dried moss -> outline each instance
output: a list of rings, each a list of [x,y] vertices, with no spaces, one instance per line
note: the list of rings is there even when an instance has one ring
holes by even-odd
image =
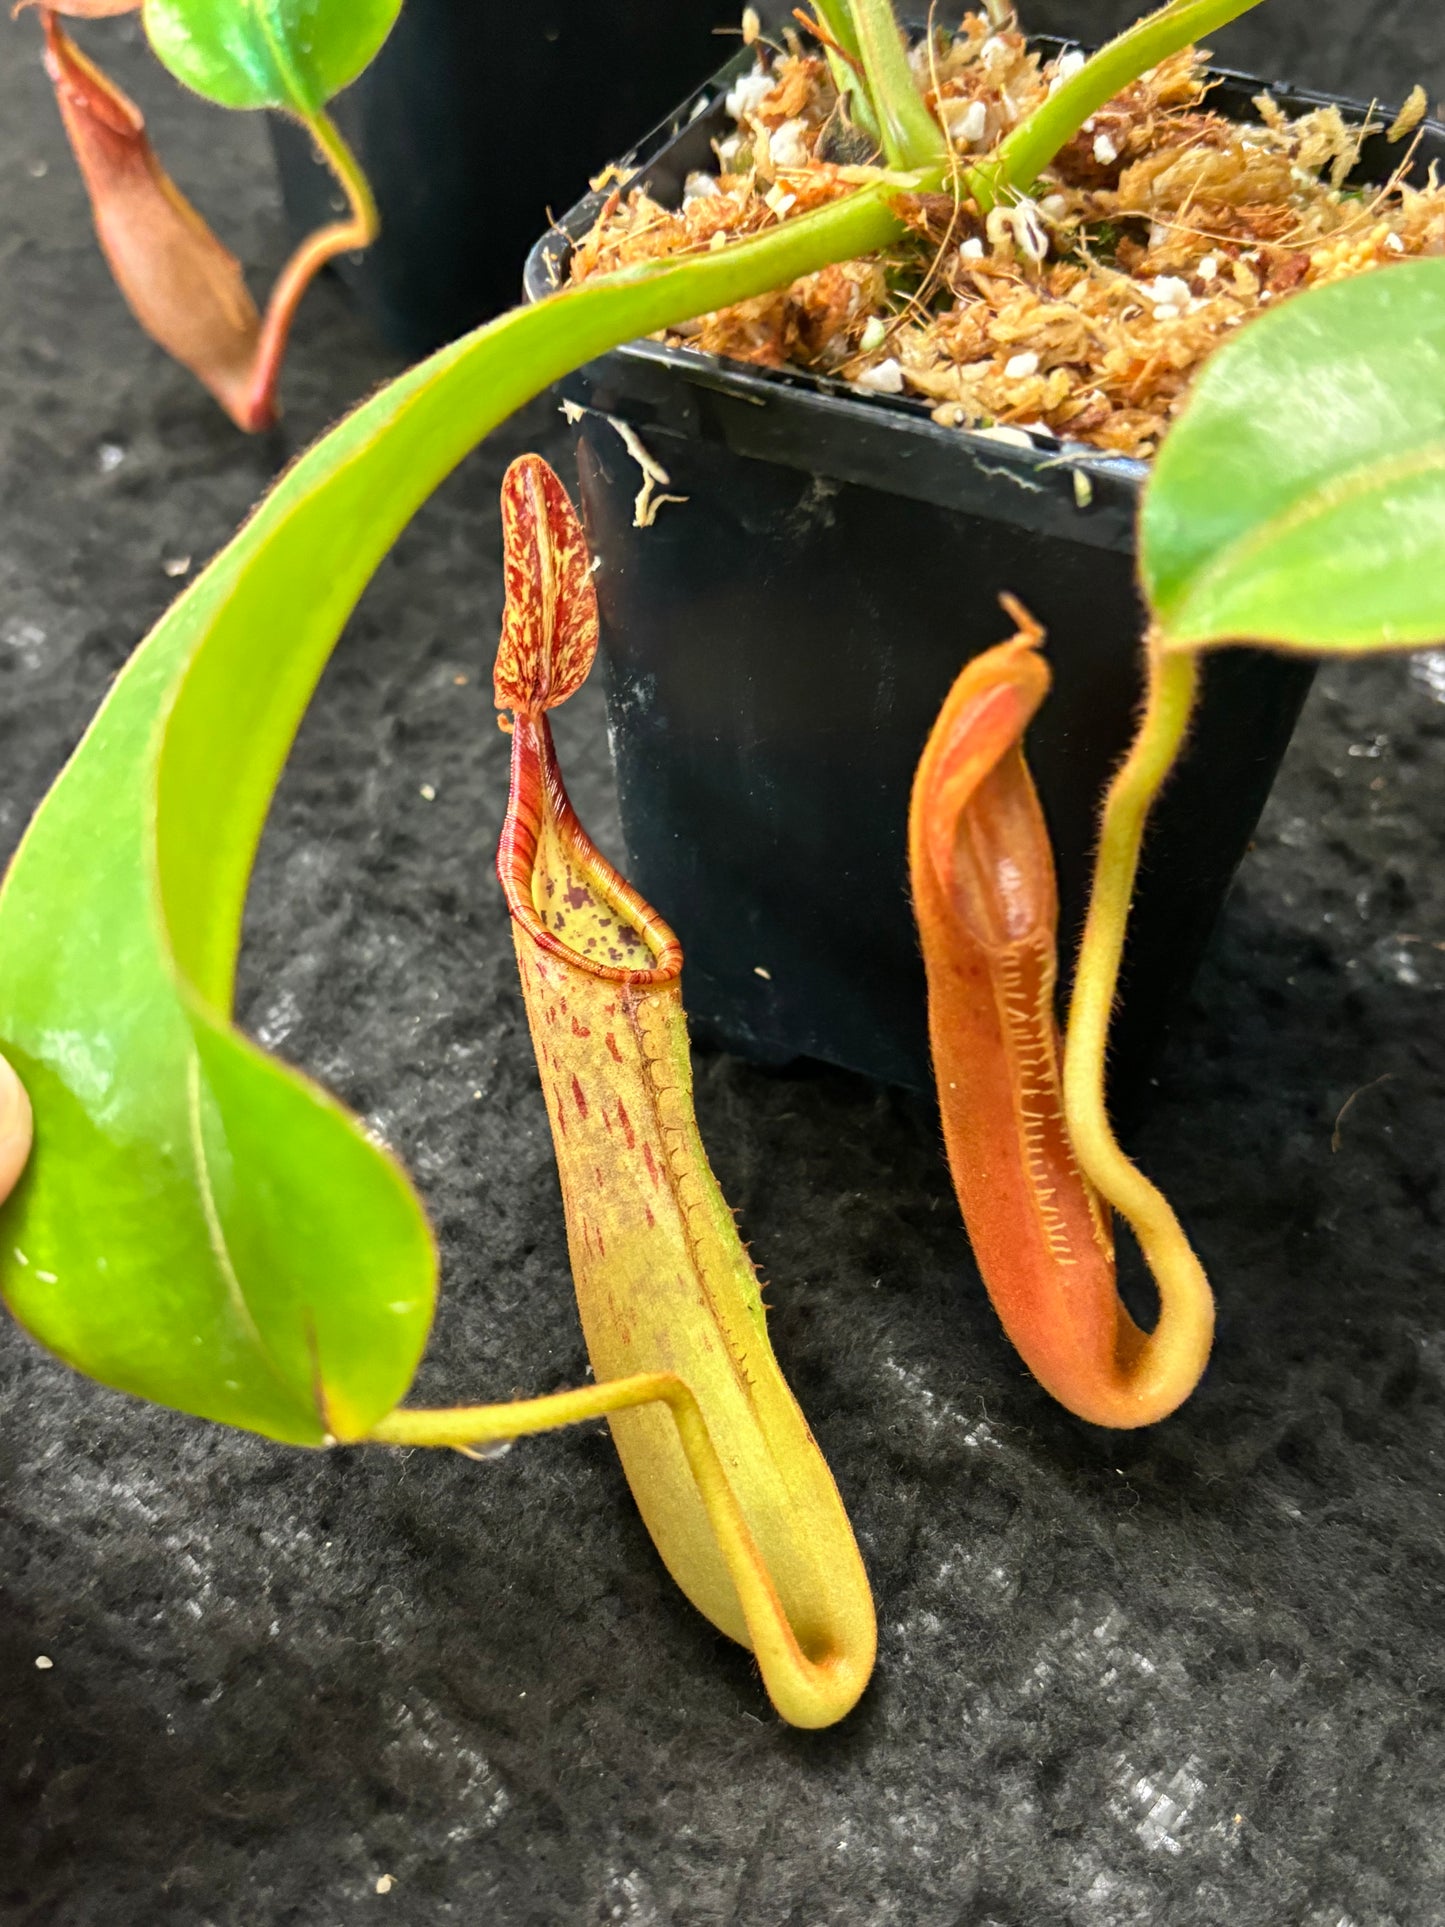
[[[1368,128],[1349,126],[1334,106],[1291,119],[1267,94],[1256,99],[1259,123],[1242,124],[1212,110],[1203,52],[1190,48],[1164,62],[1105,106],[1058,156],[1028,203],[983,218],[974,203],[943,193],[904,202],[909,236],[887,255],[842,264],[689,324],[667,338],[755,364],[793,365],[931,402],[935,419],[950,426],[1015,425],[1147,459],[1210,350],[1261,308],[1304,288],[1445,248],[1445,188],[1413,188],[1400,176],[1365,194],[1346,186]],[[760,47],[758,67],[728,97],[737,131],[717,145],[718,174],[693,177],[678,211],[619,184],[573,257],[573,279],[759,232],[850,191],[867,170],[841,163],[840,110],[825,61],[796,46],[777,56]],[[958,33],[914,49],[915,71],[962,162],[988,152],[1082,56],[1044,59],[1015,28],[996,32],[982,15],[967,14]],[[1403,141],[1424,114],[1420,90],[1389,133]]]

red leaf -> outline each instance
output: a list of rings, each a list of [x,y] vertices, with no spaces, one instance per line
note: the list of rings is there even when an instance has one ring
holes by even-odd
[[[89,194],[98,237],[116,281],[141,326],[162,347],[197,376],[237,424],[248,429],[266,425],[251,398],[261,323],[237,262],[167,176],[150,148],[141,111],[79,51],[48,10],[44,15],[47,70],[52,81],[65,128]],[[72,12],[100,6],[118,11],[112,0],[72,0]]]

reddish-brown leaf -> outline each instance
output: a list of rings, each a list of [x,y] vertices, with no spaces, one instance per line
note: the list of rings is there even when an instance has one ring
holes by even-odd
[[[43,7],[45,11],[70,17],[90,19],[112,17],[139,10],[143,0],[15,0],[12,10],[12,18],[33,7]]]
[[[495,672],[495,698],[498,709],[537,714],[566,700],[586,678],[596,651],[598,635],[597,600],[585,535],[562,482],[542,458],[531,454],[518,458],[508,469],[501,488],[506,604]]]
[[[143,328],[165,350],[195,374],[241,427],[261,426],[250,398],[261,323],[237,262],[165,174],[150,147],[141,111],[78,50],[49,11],[45,13],[46,63],[66,130],[88,191],[99,241],[118,285]]]

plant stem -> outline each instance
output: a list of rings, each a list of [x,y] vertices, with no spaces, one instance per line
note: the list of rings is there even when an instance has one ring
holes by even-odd
[[[255,431],[271,426],[276,416],[275,396],[289,333],[299,304],[315,275],[330,260],[343,253],[369,246],[379,233],[380,221],[370,184],[343,136],[323,109],[300,116],[345,191],[349,205],[348,218],[315,231],[298,246],[278,278],[267,306],[247,402],[248,426]]]
[[[814,18],[825,34],[824,49],[836,91],[845,102],[852,123],[881,148],[882,141],[869,97],[862,66],[862,57],[852,17],[850,0],[814,0]],[[801,13],[794,15],[810,25]]]
[[[672,1406],[695,1402],[684,1382],[669,1373],[654,1373],[529,1399],[471,1407],[428,1409],[398,1407],[373,1426],[369,1441],[384,1444],[465,1450],[480,1445],[495,1444],[607,1416],[611,1413],[662,1400]]]
[[[1159,1288],[1160,1316],[1130,1373],[1143,1399],[1158,1400],[1165,1385],[1185,1381],[1192,1387],[1207,1358],[1213,1330],[1213,1300],[1204,1273],[1169,1203],[1120,1149],[1106,1111],[1105,1080],[1108,1035],[1144,829],[1153,804],[1173,766],[1188,728],[1198,685],[1198,662],[1192,654],[1165,654],[1156,629],[1147,636],[1148,686],[1144,711],[1134,741],[1107,794],[1087,916],[1076,968],[1065,1043],[1064,1104],[1069,1136],[1079,1164],[1096,1188],[1130,1223]]]
[[[850,60],[861,66],[862,56],[857,33],[853,20],[850,0],[814,0],[814,9],[817,17],[839,49]]]
[[[1175,0],[1135,24],[1100,50],[1010,133],[990,161],[970,172],[970,187],[986,212],[1004,192],[1025,193],[1043,170],[1092,115],[1123,89],[1162,60],[1256,6],[1262,0]]]
[[[342,134],[328,114],[323,110],[306,117],[305,125],[345,191],[351,211],[351,218],[373,238],[379,233],[380,222],[373,194],[367,177]]]
[[[942,129],[923,102],[913,76],[891,0],[852,0],[852,14],[869,96],[881,136],[884,152],[890,166],[902,170],[927,167],[944,159],[949,151]]]
[[[569,1392],[507,1404],[437,1410],[396,1409],[377,1423],[370,1436],[373,1443],[461,1448],[506,1440],[662,1401],[670,1408],[684,1453],[739,1600],[754,1653],[776,1708],[792,1724],[814,1728],[832,1723],[854,1703],[871,1668],[873,1653],[841,1649],[815,1654],[803,1651],[735,1496],[696,1399],[686,1382],[669,1371],[609,1381]]]

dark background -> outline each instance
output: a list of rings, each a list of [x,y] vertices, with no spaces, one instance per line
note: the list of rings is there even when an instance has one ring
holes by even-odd
[[[377,1451],[308,1456],[176,1418],[83,1383],[5,1326],[0,1341],[0,1918],[21,1924],[633,1923],[1066,1927],[1409,1927],[1445,1919],[1445,1669],[1438,1638],[1445,1584],[1445,1309],[1439,1294],[1445,983],[1445,655],[1325,670],[1170,1056],[1138,1150],[1175,1198],[1218,1286],[1221,1335],[1207,1383],[1181,1415],[1144,1436],[1091,1432],[1048,1403],[1005,1348],[975,1279],[925,1107],[826,1070],[767,1075],[717,1055],[697,1064],[703,1135],[771,1280],[776,1345],[849,1500],[880,1601],[879,1675],[848,1724],[818,1737],[779,1727],[745,1654],[718,1638],[669,1585],[637,1520],[601,1429],[527,1442],[497,1464]],[[491,863],[506,763],[487,688],[499,610],[495,486],[512,452],[564,446],[545,400],[478,453],[398,545],[336,654],[278,799],[252,898],[239,1014],[264,1039],[332,1084],[402,1150],[435,1212],[447,1295],[420,1391],[466,1400],[577,1383],[583,1372],[553,1169]],[[390,370],[330,284],[304,306],[277,437],[248,443],[140,336],[107,281],[37,61],[33,22],[0,29],[0,854],[8,850],[117,669],[179,584],[223,542],[284,460]],[[1276,0],[1216,42],[1220,57],[1359,93],[1445,88],[1444,35],[1433,0],[1376,9]],[[264,285],[285,249],[261,127],[178,99],[121,23],[89,36],[148,104],[172,165]],[[580,806],[605,843],[614,833],[596,692],[565,715],[564,752]],[[1035,6],[1034,25],[1097,32],[1132,9]]]

